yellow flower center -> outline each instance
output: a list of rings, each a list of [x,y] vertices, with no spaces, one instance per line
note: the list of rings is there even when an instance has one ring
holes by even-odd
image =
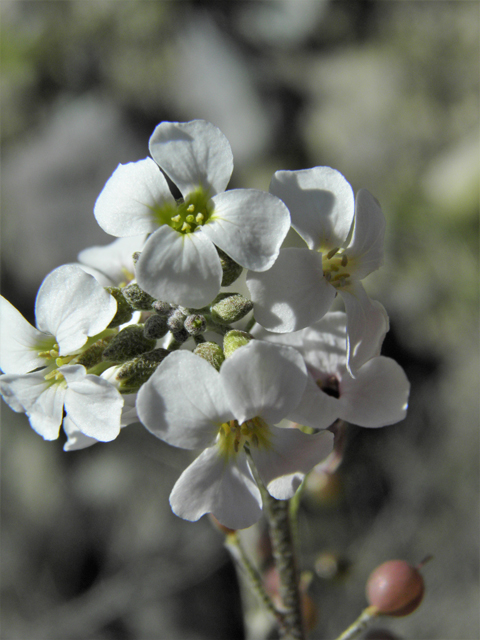
[[[335,248],[327,253],[322,255],[322,259],[323,273],[326,280],[337,289],[342,288],[350,284],[350,274],[348,266],[348,258],[346,254],[338,248]]]
[[[176,231],[183,234],[193,233],[200,227],[207,223],[211,217],[213,212],[213,207],[208,193],[201,186],[189,194],[185,201],[176,204],[166,203],[161,206],[154,207],[152,210],[156,221],[161,226],[166,224]]]
[[[244,446],[260,448],[270,448],[271,444],[271,437],[270,430],[267,423],[261,417],[255,417],[241,424],[234,420],[222,424],[219,430],[217,443],[223,456],[227,458],[231,457],[243,450]]]

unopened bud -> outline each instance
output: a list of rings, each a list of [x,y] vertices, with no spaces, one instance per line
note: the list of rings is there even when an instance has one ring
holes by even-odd
[[[157,300],[152,304],[152,308],[158,315],[163,316],[169,316],[172,311],[172,306],[170,303],[159,300]]]
[[[147,352],[132,360],[124,364],[117,373],[116,378],[119,383],[119,389],[121,393],[135,393],[151,376],[155,371],[158,366],[170,352],[163,348],[159,348]]]
[[[144,325],[144,334],[147,339],[153,339],[157,340],[165,336],[169,330],[167,323],[167,317],[153,314],[147,318]]]
[[[108,338],[99,340],[94,344],[88,348],[79,356],[77,360],[77,364],[83,365],[87,370],[98,364],[103,361],[102,357],[105,350],[110,343],[112,338]]]
[[[182,344],[191,337],[187,330],[183,328],[177,331],[172,331],[172,335],[174,339],[177,343]]]
[[[229,256],[223,251],[217,247],[216,247],[220,260],[222,268],[223,274],[221,286],[229,286],[235,282],[241,274],[243,270],[243,267],[237,263]]]
[[[150,310],[155,299],[150,295],[141,289],[138,284],[133,283],[121,289],[125,298],[131,307],[136,310]]]
[[[136,357],[143,353],[151,350],[155,347],[156,341],[144,337],[144,324],[132,325],[126,327],[115,336],[103,353],[102,359],[108,361],[121,363]]]
[[[237,349],[247,344],[254,339],[252,335],[246,332],[238,330],[230,330],[225,336],[223,342],[223,350],[226,358],[230,357]]]
[[[253,309],[253,302],[250,300],[237,293],[222,293],[217,296],[211,306],[212,319],[221,324],[230,324],[241,319]]]
[[[117,311],[114,317],[108,326],[110,328],[114,328],[119,326],[129,321],[132,317],[132,309],[123,295],[123,290],[117,287],[112,287],[108,286],[104,289],[114,297],[117,303]]]
[[[194,349],[193,353],[203,358],[209,362],[218,372],[221,366],[225,359],[224,353],[219,345],[213,342],[205,342],[200,344]]]
[[[202,315],[197,314],[194,314],[187,316],[184,323],[184,327],[190,335],[195,337],[199,335],[205,331],[207,325],[205,317]]]
[[[179,331],[183,329],[186,316],[183,312],[178,309],[172,313],[168,318],[167,322],[169,329],[173,332]]]

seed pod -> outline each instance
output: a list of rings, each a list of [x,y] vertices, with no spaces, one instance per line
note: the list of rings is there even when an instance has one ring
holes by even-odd
[[[398,617],[405,616],[413,612],[421,603],[424,593],[424,583],[422,575],[418,569],[401,560],[393,560],[384,563],[374,570],[367,581],[366,590],[367,599],[372,606],[376,607],[381,614]]]

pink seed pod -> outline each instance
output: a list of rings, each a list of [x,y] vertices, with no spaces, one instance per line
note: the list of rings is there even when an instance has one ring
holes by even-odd
[[[380,614],[398,617],[405,616],[413,612],[421,603],[424,593],[424,581],[418,567],[413,567],[403,560],[392,560],[384,563],[374,570],[367,581],[366,590],[367,599],[371,605],[377,608]]]

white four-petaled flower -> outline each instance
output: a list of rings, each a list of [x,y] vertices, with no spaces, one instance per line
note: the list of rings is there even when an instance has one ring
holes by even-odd
[[[291,348],[254,340],[247,345],[238,349],[223,363],[219,373],[202,358],[189,352],[177,351],[164,360],[150,380],[139,390],[136,409],[142,422],[153,434],[172,445],[187,449],[205,449],[183,473],[172,490],[170,501],[173,511],[184,519],[197,520],[206,513],[211,513],[224,525],[235,529],[248,527],[258,520],[262,511],[261,496],[249,466],[247,448],[263,482],[272,496],[279,499],[291,498],[307,472],[331,453],[334,438],[328,430],[308,435],[297,429],[272,426],[289,417],[302,398],[307,382],[305,365],[299,353]],[[318,425],[318,416],[312,414],[304,421],[312,427]]]
[[[238,189],[225,191],[233,170],[233,157],[228,141],[218,128],[202,119],[184,123],[164,122],[158,125],[150,139],[149,148],[153,158],[118,166],[98,198],[94,210],[97,221],[106,232],[119,237],[141,234],[150,234],[136,267],[137,282],[144,290],[156,298],[192,308],[200,308],[211,302],[219,292],[222,278],[222,269],[216,247],[221,249],[240,265],[255,272],[269,269],[273,264],[290,225],[289,213],[283,202],[270,193],[252,189]],[[178,202],[174,199],[164,174],[176,185],[182,197]]]
[[[355,200],[351,186],[339,172],[328,167],[316,167],[308,170],[276,172],[271,182],[270,191],[282,199],[289,208],[293,227],[307,244],[308,248],[286,248],[281,250],[278,259],[270,270],[262,273],[249,273],[247,279],[253,302],[256,320],[268,330],[281,333],[300,330],[319,320],[330,308],[337,293],[342,296],[347,315],[348,355],[348,367],[353,372],[366,362],[369,342],[384,334],[388,327],[388,317],[382,305],[370,299],[364,289],[361,280],[382,265],[385,219],[378,203],[366,189],[360,189]]]
[[[114,386],[97,375],[89,374],[84,366],[78,362],[79,357],[89,346],[109,333],[108,326],[116,312],[117,303],[93,277],[75,265],[66,265],[56,269],[46,277],[37,295],[35,310],[37,328],[33,327],[6,299],[0,297],[1,328],[0,335],[0,367],[5,373],[0,376],[0,391],[4,399],[14,411],[26,413],[34,430],[48,440],[57,439],[65,408],[70,427],[95,440],[107,441],[115,438],[119,433],[123,403],[123,398]]]

